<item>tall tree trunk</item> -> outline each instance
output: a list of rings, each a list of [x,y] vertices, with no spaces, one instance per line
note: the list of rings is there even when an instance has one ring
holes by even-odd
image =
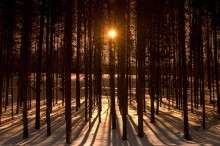
[[[2,94],[3,88],[3,64],[2,60],[3,56],[2,58],[3,54],[2,53],[2,48],[3,44],[1,39],[0,41],[1,42],[0,45],[1,43],[0,50],[0,124],[1,126],[2,112],[2,106],[3,102],[2,104],[3,96],[3,92]]]
[[[41,73],[42,57],[42,50],[43,44],[44,28],[44,15],[45,7],[44,9],[45,5],[45,0],[43,0],[43,2],[41,8],[40,24],[39,41],[39,46],[37,54],[38,54],[37,63],[38,61],[36,72],[36,114],[35,127],[36,129],[40,129],[40,105],[41,97],[40,99],[41,95]]]
[[[219,85],[219,70],[218,55],[217,37],[217,21],[216,6],[217,0],[215,0],[213,4],[214,13],[213,16],[214,16],[213,19],[213,40],[214,50],[214,54],[215,70],[215,77],[216,83],[215,81],[216,86],[217,102],[217,111],[220,115],[220,100]]]
[[[64,84],[65,90],[65,111],[66,129],[66,143],[69,144],[71,143],[71,137],[72,129],[71,131],[72,126],[71,119],[72,119],[71,110],[71,78],[72,60],[72,41],[73,19],[73,15],[74,1],[72,0],[66,0],[65,2],[66,10],[65,15],[64,40],[65,40],[64,43],[64,71],[65,77],[64,75],[65,81],[65,86]]]
[[[185,41],[185,4],[184,0],[180,0],[179,5],[179,52],[180,50],[179,54],[180,54],[179,58],[181,70],[180,72],[181,84],[181,89],[184,90],[180,93],[182,93],[183,103],[183,107],[184,125],[184,138],[186,139],[190,139],[189,131],[188,114],[188,109],[187,92],[187,71],[186,58]]]
[[[93,104],[92,95],[93,97],[92,93],[93,95],[92,90],[93,92],[92,88],[93,90],[92,85],[92,76],[93,72],[92,67],[92,60],[93,62],[92,57],[93,56],[92,53],[93,51],[91,50],[93,49],[92,46],[92,17],[91,19],[92,15],[92,0],[88,0],[88,56],[89,60],[88,64],[89,62],[88,66],[89,78],[88,76],[89,80],[89,84],[88,82],[89,86],[89,123],[91,122],[92,114],[92,106]]]
[[[50,114],[52,111],[52,102],[53,90],[52,86],[53,82],[53,74],[52,61],[53,43],[53,39],[54,33],[53,24],[54,18],[53,9],[53,2],[52,0],[48,0],[48,5],[47,22],[47,26],[46,43],[46,114],[47,132],[47,136],[50,136],[51,134],[51,123]]]
[[[143,101],[145,98],[145,47],[146,31],[144,31],[145,29],[146,24],[145,11],[144,11],[146,7],[147,4],[145,0],[137,0],[137,48],[136,49],[137,53],[137,79],[136,94],[137,104],[138,122],[138,135],[139,137],[143,137],[144,136],[143,127]]]
[[[31,32],[32,28],[31,19],[31,11],[32,1],[30,0],[26,0],[24,1],[23,16],[23,31],[22,33],[20,59],[21,59],[20,70],[19,82],[20,88],[19,86],[20,92],[20,97],[22,98],[23,114],[23,138],[28,138],[28,123],[27,100],[27,92],[28,86],[29,64],[28,62],[30,50],[31,48]]]
[[[103,1],[101,0],[96,0],[96,5],[97,13],[95,23],[95,30],[94,34],[95,40],[95,48],[96,46],[94,57],[95,55],[95,61],[96,59],[95,66],[96,67],[95,74],[95,79],[96,83],[95,90],[96,98],[98,106],[98,110],[99,122],[101,122],[101,118],[102,104],[102,99],[101,101],[102,95],[102,59],[101,52],[103,45],[103,24],[102,26],[103,20]]]
[[[117,22],[116,28],[118,29],[118,34],[121,34],[116,38],[118,38],[118,42],[119,46],[118,51],[118,75],[118,93],[121,110],[122,118],[122,139],[125,140],[127,139],[127,122],[128,104],[128,95],[127,88],[128,90],[127,81],[127,74],[126,76],[127,68],[127,56],[124,54],[127,54],[127,50],[126,46],[127,40],[127,31],[126,33],[127,27],[126,19],[127,11],[127,0],[118,0],[114,3],[116,4],[115,14]]]
[[[114,39],[116,38],[110,38],[109,45],[109,83],[110,91],[111,107],[111,125],[112,129],[116,129],[116,116],[115,99],[115,54],[116,46],[115,42],[116,43]],[[114,15],[112,9],[112,4],[110,0],[108,3],[108,13],[110,24],[109,24],[112,28],[114,25]]]
[[[110,79],[109,83],[110,89],[111,105],[111,119],[112,129],[115,129],[116,127],[116,116],[115,101],[115,50],[116,48],[114,40],[111,40],[109,46],[110,46],[109,55],[109,60],[110,70],[109,68],[110,74]]]
[[[81,29],[82,25],[82,2],[83,1],[79,0],[77,2],[77,54],[76,58],[77,56],[76,63],[76,110],[77,112],[80,108],[80,95],[81,97],[80,92],[80,70],[81,72],[80,65],[80,56],[81,58],[80,54],[81,44],[82,28]]]
[[[88,119],[88,54],[87,39],[87,12],[86,5],[84,2],[83,7],[83,17],[84,33],[84,73],[85,89],[85,121],[89,120]]]

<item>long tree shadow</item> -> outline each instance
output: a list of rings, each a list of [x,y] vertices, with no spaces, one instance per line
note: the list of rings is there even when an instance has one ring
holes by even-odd
[[[128,146],[128,144],[129,146],[128,141],[123,141],[122,139],[122,135],[120,130],[120,126],[121,126],[119,122],[120,118],[119,120],[118,116],[116,112],[116,129],[112,130],[111,129],[110,135],[111,133],[111,140],[112,146]]]
[[[179,128],[179,125],[182,124],[182,120],[178,118],[168,114],[165,112],[161,112],[161,114],[160,115],[155,117],[156,118],[156,122],[152,125],[144,119],[144,122],[148,129],[149,128],[151,130],[159,141],[166,145],[171,144],[179,144],[177,145],[184,143],[184,142],[188,143],[192,143],[192,141],[185,141],[180,135],[181,132],[179,131],[183,128]],[[136,110],[136,108],[132,103],[131,106],[130,106],[132,110]],[[148,118],[150,118],[149,112],[148,114],[147,112],[143,114]],[[136,126],[135,122],[133,120],[133,125]],[[173,131],[174,130],[179,132],[175,132]],[[168,115],[169,117],[169,118],[167,117]],[[130,119],[132,119],[131,116]],[[168,125],[170,126],[167,126]]]
[[[30,128],[29,134],[29,138],[24,140],[22,137],[22,128],[14,136],[3,143],[3,145],[14,145],[19,143],[22,144],[36,145],[48,140],[48,138],[54,137],[54,132],[59,137],[63,135],[59,135],[56,131],[61,128],[62,129],[61,127],[65,125],[64,114],[64,113],[63,109],[61,109],[57,108],[56,111],[52,111],[54,112],[53,116],[51,116],[51,125],[52,135],[49,137],[47,137],[46,132],[45,133],[47,127],[46,126],[45,120],[44,119],[44,123],[42,123],[42,126],[40,130],[37,130],[33,127],[35,126],[34,119],[35,118],[30,119],[29,122],[29,130]],[[80,118],[82,117],[75,118],[78,114],[79,115],[81,115],[83,113],[84,109],[74,113],[73,116],[74,118],[72,122],[73,124],[77,124],[77,121],[80,121]],[[65,135],[65,131],[61,134]],[[59,140],[59,138],[54,140],[57,141],[55,140]],[[58,110],[62,110],[61,112]],[[84,104],[84,103],[85,102],[81,103]],[[65,129],[64,127],[63,130]],[[43,118],[45,119],[45,117]]]
[[[217,134],[209,131],[205,133],[207,138],[206,137],[207,142],[211,143],[215,145],[219,145],[220,143],[220,138],[219,133]]]
[[[152,145],[146,136],[145,134],[145,136],[141,138],[137,136],[137,133],[135,129],[136,129],[133,123],[131,123],[135,121],[130,120],[130,118],[128,114],[127,117],[127,140],[122,141],[122,134],[120,129],[122,122],[122,121],[119,110],[116,115],[117,119],[116,121],[117,129],[113,130],[112,131],[112,145],[115,146],[122,146],[120,145],[127,146],[150,146]]]
[[[57,145],[57,143],[64,144],[65,142],[65,122],[63,119],[63,124],[62,122],[61,127],[59,127],[53,132],[55,133],[52,138],[48,140],[49,139],[45,139],[45,143],[42,144],[45,145]],[[72,133],[75,133],[77,131],[81,131],[86,124],[86,121],[85,123],[83,119],[82,121],[82,119],[84,115],[83,112],[84,114],[84,109],[82,109],[76,112],[72,115],[73,119],[72,117]],[[73,135],[72,138],[73,140]]]
[[[95,144],[95,142],[100,126],[101,122],[99,121],[95,131],[90,145],[91,145],[91,146]],[[107,121],[109,109],[109,107],[108,105],[106,110],[102,112],[102,115],[106,114],[104,115],[106,115],[104,121],[101,121],[105,123]]]
[[[167,137],[169,136],[171,141],[172,142],[176,144],[186,143],[190,144],[195,143],[201,143],[202,139],[202,137],[198,137],[198,135],[192,135],[192,140],[190,141],[184,139],[183,136],[183,119],[179,118],[180,117],[173,116],[173,115],[163,111],[160,111],[160,115],[156,116],[156,123],[158,123],[158,126],[157,126],[162,133]],[[148,117],[149,119],[149,115],[145,115]],[[174,136],[171,136],[172,135]]]
[[[90,145],[92,146],[94,144],[98,131],[100,126],[100,122],[99,121],[94,134]]]
[[[9,113],[8,114],[3,116],[9,117],[11,118],[8,118],[4,120],[0,119],[2,120],[0,123],[0,127],[3,126],[10,124],[12,122],[14,122],[20,124],[19,122],[22,118],[22,112],[21,112],[14,114],[14,116],[12,120],[11,116],[11,112],[9,108],[8,111],[5,111]],[[35,109],[32,109],[28,110],[28,115],[31,116],[35,114]],[[41,112],[43,110],[45,110],[46,106],[47,105],[42,105],[40,108]],[[4,114],[6,114],[5,112]]]
[[[91,124],[88,130],[83,138],[83,139],[79,145],[79,146],[83,146],[86,142],[88,138],[92,128],[97,120],[98,118],[98,113],[96,116],[90,124]]]
[[[156,119],[156,122],[151,126],[149,122],[144,119],[144,122],[147,127],[148,128],[152,131],[157,138],[164,144],[167,145],[171,143],[173,144],[177,144],[177,145],[181,144],[180,140],[181,141],[180,137],[178,137],[177,133],[175,133],[170,129],[172,128],[168,127],[162,122]],[[152,128],[153,125],[155,129]]]
[[[97,134],[99,130],[100,125],[105,125],[108,117],[109,105],[106,110],[102,111],[101,115],[105,115],[105,117],[104,121],[98,121],[98,125],[97,123],[95,131],[93,134],[92,132],[93,136],[91,142],[90,146],[91,145],[93,145],[96,139],[97,135]],[[88,139],[91,134],[91,132],[95,124],[96,123],[99,116],[98,117],[98,113],[97,112],[96,116],[90,124],[88,129],[80,143],[79,146],[85,145],[88,140]],[[101,129],[104,130],[105,130],[105,128]]]
[[[112,133],[116,130],[114,129],[112,129],[112,125],[111,120],[112,122],[111,114],[109,114],[109,117],[108,124],[109,122],[108,127],[108,140],[107,144],[108,146],[111,145],[111,141],[112,143],[111,138],[112,134],[110,133]],[[116,117],[116,121],[117,121],[117,115]],[[117,123],[116,122],[116,127],[117,127]]]
[[[152,145],[147,138],[147,137],[144,133],[144,136],[142,138],[138,137],[136,133],[137,133],[137,126],[133,120],[133,119],[129,114],[128,116],[128,120],[127,124],[128,132],[128,138],[129,142],[132,146],[136,146],[140,145],[145,146],[145,145],[149,146],[153,146]]]
[[[2,135],[15,129],[21,128],[20,125],[21,127],[22,118],[18,119],[12,124],[14,125],[8,126],[9,127],[3,129],[2,131],[1,129],[0,135]],[[43,126],[45,123],[46,114],[45,111],[41,113],[41,123]],[[34,127],[32,126],[35,119],[36,118],[29,118],[29,129],[30,129],[32,130],[30,131],[35,131],[30,128]],[[35,111],[33,110],[30,112],[29,112],[28,116],[31,117],[35,114]],[[54,112],[56,113],[59,109],[59,104],[58,107],[55,107],[53,112]],[[20,131],[15,134],[17,135],[23,131]],[[45,110],[45,108],[41,108],[41,110]],[[43,124],[42,122],[43,120],[44,122]],[[22,114],[19,115],[22,116]],[[32,132],[30,132],[30,133],[31,134]],[[52,116],[51,118],[53,118]]]
[[[183,139],[183,138],[179,136],[181,141],[183,142],[192,143],[198,143],[202,144],[202,143],[219,144],[220,142],[220,138],[215,132],[215,134],[211,132],[208,129],[206,130],[195,128],[197,127],[190,126],[190,131],[192,135],[192,141],[187,141]],[[161,113],[159,117],[156,118],[157,122],[158,121],[164,126],[176,135],[178,134],[173,131],[173,129],[175,129],[181,131],[183,130],[183,126],[179,126],[184,124],[181,118],[177,117],[176,117],[165,112],[161,111],[162,115]],[[168,128],[167,124],[171,125],[169,126]],[[166,121],[166,124],[163,122]],[[171,127],[170,126],[173,127],[174,128],[169,128]]]

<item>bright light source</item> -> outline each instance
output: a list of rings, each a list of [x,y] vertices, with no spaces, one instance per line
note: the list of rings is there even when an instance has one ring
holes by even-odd
[[[116,31],[113,29],[111,29],[108,33],[108,34],[110,38],[114,39],[117,35]]]

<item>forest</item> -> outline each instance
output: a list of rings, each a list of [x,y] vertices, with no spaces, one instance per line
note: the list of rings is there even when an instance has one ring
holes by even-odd
[[[220,93],[219,89],[220,77],[220,0],[215,0],[0,0],[0,145],[4,146],[11,145],[31,145],[48,146],[52,145],[95,146],[132,146],[175,145],[216,146],[220,145]]]

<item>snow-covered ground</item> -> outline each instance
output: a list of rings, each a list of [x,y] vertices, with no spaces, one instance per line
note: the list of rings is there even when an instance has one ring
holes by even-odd
[[[97,110],[94,111],[89,128],[89,122],[85,122],[84,117],[84,102],[82,101],[81,111],[75,112],[74,106],[72,112],[72,146],[88,146],[92,145],[97,146],[106,146],[110,145],[117,146],[139,146],[162,145],[216,145],[216,146],[220,145],[220,121],[218,120],[207,126],[207,130],[200,129],[200,123],[192,119],[193,115],[190,114],[190,130],[192,137],[192,141],[188,141],[184,140],[182,135],[183,121],[181,112],[174,110],[167,110],[167,108],[161,107],[159,115],[156,118],[156,123],[152,124],[149,119],[149,106],[144,116],[144,127],[145,135],[142,139],[137,136],[137,117],[135,103],[129,106],[129,114],[127,120],[128,138],[125,142],[121,138],[122,123],[120,114],[118,108],[116,108],[117,112],[117,129],[113,130],[111,129],[109,101],[107,98],[103,98],[103,108],[101,116],[101,123],[99,123],[99,119],[97,114]],[[42,126],[40,130],[35,130],[34,126],[35,122],[35,113],[34,109],[29,111],[29,138],[25,140],[22,139],[22,122],[21,120],[22,116],[16,115],[13,121],[9,119],[4,122],[4,118],[0,127],[0,145],[37,145],[41,146],[58,145],[65,145],[65,129],[64,108],[60,102],[53,109],[51,116],[52,128],[52,135],[49,137],[46,136],[45,111],[45,107],[43,105],[41,111],[42,117],[41,122]]]

